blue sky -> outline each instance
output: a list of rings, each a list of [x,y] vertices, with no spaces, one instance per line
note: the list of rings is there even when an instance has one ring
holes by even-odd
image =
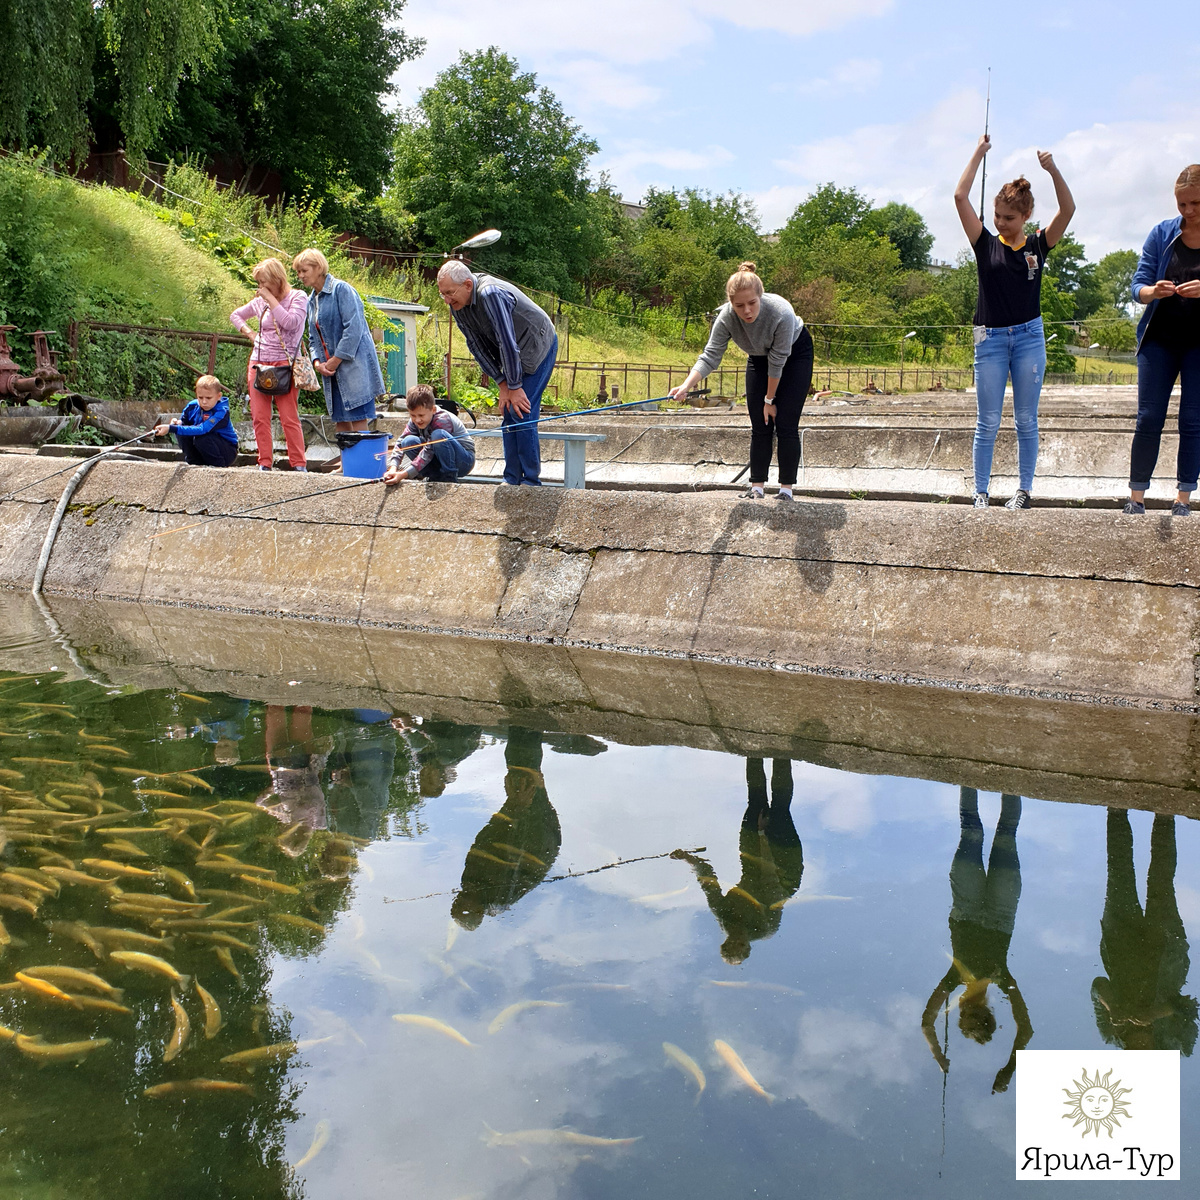
[[[1200,130],[1194,98],[1200,75],[1200,25],[1194,5],[1167,0],[1137,6],[1106,0],[1006,9],[924,0],[613,0],[573,3],[558,0],[409,0],[403,26],[428,41],[426,54],[396,77],[406,105],[463,51],[498,44],[555,91],[565,108],[601,146],[592,169],[607,170],[627,199],[638,199],[647,186],[737,189],[756,197],[766,230],[780,226],[803,195],[825,180],[857,186],[878,201],[903,200],[920,210],[936,236],[935,256],[951,260],[965,245],[950,199],[953,186],[982,126],[988,67],[993,69],[990,180],[1028,173],[1044,220],[1053,213],[1053,193],[1033,151],[1051,148],[1075,192],[1079,208],[1073,227],[1093,258],[1117,248],[1139,248],[1150,226],[1175,212],[1171,186],[1181,167],[1200,160]],[[1009,21],[1010,36],[998,33],[997,18]]]

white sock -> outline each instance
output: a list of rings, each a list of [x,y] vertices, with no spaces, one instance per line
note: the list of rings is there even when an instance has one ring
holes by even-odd
[[[792,486],[780,486],[779,491],[780,495],[792,496]]]
[[[764,489],[762,485],[758,485],[752,484],[751,488],[754,493],[759,496],[764,496]]]

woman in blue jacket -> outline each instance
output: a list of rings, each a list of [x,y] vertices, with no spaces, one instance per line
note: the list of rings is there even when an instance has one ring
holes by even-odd
[[[364,430],[376,415],[375,400],[385,389],[376,348],[366,321],[362,300],[353,286],[328,274],[328,262],[322,252],[309,248],[298,254],[292,263],[303,285],[310,290],[308,316],[315,371],[321,376],[329,415],[336,423],[339,431]]]
[[[1187,166],[1175,182],[1175,198],[1180,215],[1157,225],[1146,240],[1132,284],[1133,300],[1147,306],[1138,327],[1138,415],[1131,450],[1130,499],[1124,506],[1125,514],[1144,514],[1144,494],[1149,487],[1157,459],[1171,391],[1178,378],[1181,385],[1177,471],[1177,495],[1171,511],[1173,516],[1190,516],[1190,499],[1200,475],[1200,163]]]

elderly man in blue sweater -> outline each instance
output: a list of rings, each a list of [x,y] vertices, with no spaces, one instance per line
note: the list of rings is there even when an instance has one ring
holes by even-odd
[[[498,382],[505,460],[504,483],[540,486],[540,454],[537,430],[541,399],[555,364],[558,344],[553,324],[545,312],[511,283],[485,274],[475,273],[460,259],[445,262],[438,274],[438,288],[480,369]]]

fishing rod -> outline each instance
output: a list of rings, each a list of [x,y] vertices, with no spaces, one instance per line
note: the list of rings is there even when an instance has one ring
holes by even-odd
[[[987,156],[986,151],[982,161],[981,192],[979,216],[981,223],[984,219],[986,182],[986,168]],[[988,72],[987,97],[985,111],[985,138],[989,137],[990,123],[990,95],[991,69],[989,66]]]
[[[172,534],[191,530],[220,519],[245,515],[298,500],[315,498],[354,488],[382,482],[377,478],[370,478],[314,492],[307,492],[205,519],[185,526],[159,532],[149,536],[151,540]],[[510,423],[500,428],[507,430],[579,416],[591,415],[654,403],[671,398],[665,396],[640,401],[626,402]],[[404,452],[413,451],[447,441],[471,438],[471,433],[454,435],[441,439],[434,439],[403,448]]]
[[[7,500],[24,491],[48,480],[78,468],[78,460],[72,460],[70,465],[27,484],[0,497],[0,501]],[[114,452],[153,436],[153,429],[124,442],[103,449],[97,457]]]

